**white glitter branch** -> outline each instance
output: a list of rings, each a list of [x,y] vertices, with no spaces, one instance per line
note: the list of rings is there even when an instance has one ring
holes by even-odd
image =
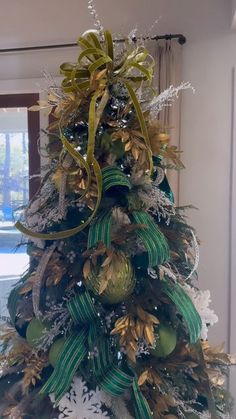
[[[156,118],[162,109],[167,106],[171,106],[172,104],[179,96],[180,91],[186,90],[191,88],[194,93],[196,91],[195,90],[191,84],[190,82],[183,82],[178,86],[176,87],[172,85],[157,96],[149,103],[148,108],[150,111],[150,118],[152,119],[156,119]]]
[[[94,0],[88,0],[88,6],[89,12],[92,16],[94,20],[94,26],[96,27],[100,34],[103,30],[103,27],[100,20],[97,12],[95,7],[95,3]]]

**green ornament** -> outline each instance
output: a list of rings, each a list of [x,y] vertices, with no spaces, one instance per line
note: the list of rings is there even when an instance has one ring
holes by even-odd
[[[65,342],[65,338],[60,338],[54,342],[50,348],[49,353],[49,362],[54,368],[55,366],[59,356],[61,353]]]
[[[177,337],[176,330],[174,329],[170,326],[161,324],[158,328],[158,334],[155,348],[151,350],[152,355],[156,356],[157,357],[166,357],[171,354],[174,350],[176,346],[177,341]]]
[[[130,261],[123,252],[118,252],[116,258],[112,262],[112,275],[107,282],[107,286],[103,292],[101,292],[101,288],[104,280],[106,277],[106,267],[94,270],[89,274],[87,281],[87,285],[90,290],[92,290],[95,295],[99,296],[102,302],[106,304],[116,304],[121,302],[128,298],[132,293],[134,289],[136,282],[132,265]]]
[[[29,345],[33,347],[34,348],[36,348],[38,344],[40,339],[41,339],[45,330],[48,330],[48,327],[44,324],[38,319],[37,318],[33,318],[30,322],[27,327],[26,334],[26,339]]]

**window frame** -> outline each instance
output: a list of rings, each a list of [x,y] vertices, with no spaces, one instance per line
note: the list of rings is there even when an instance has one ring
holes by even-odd
[[[40,136],[40,119],[39,112],[33,112],[29,111],[29,107],[36,104],[39,99],[39,93],[23,93],[21,94],[0,94],[0,108],[12,108],[23,107],[27,108],[28,139],[29,139],[28,147],[29,167],[29,200],[33,197],[37,191],[40,183],[39,178],[33,178],[31,177],[37,174],[40,174],[41,166],[40,158],[39,149],[38,145]]]

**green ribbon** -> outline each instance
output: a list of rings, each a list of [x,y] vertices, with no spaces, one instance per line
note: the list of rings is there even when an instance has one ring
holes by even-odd
[[[80,294],[73,298],[68,302],[67,307],[69,311],[74,323],[77,324],[82,325],[87,324],[92,322],[98,317],[94,307],[94,305],[91,298],[89,293],[87,292],[83,292],[85,293]]]
[[[111,210],[107,210],[109,211],[104,211],[94,220],[90,226],[88,235],[88,239],[87,248],[89,249],[93,247],[99,242],[103,242],[105,246],[109,248],[111,245],[111,230],[112,218],[112,214]]]
[[[100,241],[104,243],[106,247],[110,247],[111,243],[111,232],[112,214],[111,210],[104,211],[97,216],[90,226],[88,236],[88,241],[87,245],[88,249],[92,248]],[[128,177],[122,172],[122,170],[115,166],[106,166],[102,171],[102,179],[103,191],[105,192],[111,188],[116,186],[121,187],[125,187],[131,190],[131,184]]]
[[[96,324],[91,324],[89,329],[88,340],[88,346],[91,353],[94,351],[94,346],[96,345],[98,356],[93,356],[90,361],[92,369],[96,379],[100,379],[106,372],[108,367],[113,363],[113,357],[111,353],[110,348],[108,344],[107,339],[104,339],[104,336],[99,336],[98,331]]]
[[[166,195],[173,204],[174,202],[174,195],[169,184],[168,180],[166,175],[165,175],[163,180],[159,186],[158,184],[158,188],[166,194]]]
[[[80,364],[88,353],[88,325],[98,319],[97,313],[96,313],[93,302],[88,292],[86,292],[76,296],[68,302],[67,306],[74,323],[81,326],[81,330],[72,333],[66,340],[61,353],[58,358],[54,371],[40,392],[43,394],[48,394],[54,392],[55,396],[55,403],[57,404],[69,388],[76,372]]]
[[[122,170],[115,166],[108,166],[102,169],[103,185],[103,191],[106,191],[113,187],[118,186],[125,187],[129,189],[130,191],[131,187],[131,184],[129,179],[122,171]]]
[[[61,353],[58,358],[55,368],[52,374],[39,393],[46,394],[54,393],[56,405],[68,390],[79,366],[84,359],[88,356],[89,357],[93,373],[98,385],[106,392],[114,397],[121,396],[127,389],[132,388],[136,419],[151,419],[152,417],[148,404],[141,392],[137,383],[134,372],[126,365],[121,368],[116,365],[114,357],[110,350],[109,339],[101,331],[99,322],[99,318],[95,310],[94,305],[89,293],[87,291],[77,295],[68,302],[67,306],[74,323],[82,327],[78,332],[74,331],[66,340]],[[96,345],[98,353],[93,355],[93,354]]]
[[[188,328],[190,339],[190,343],[196,343],[199,339],[202,328],[202,321],[200,316],[192,302],[190,298],[179,284],[171,282],[167,282],[166,280],[161,283],[161,288],[163,292],[167,295],[176,306],[178,310],[183,317]]]
[[[132,386],[134,379],[134,375],[130,373],[124,371],[117,367],[113,365],[112,368],[109,368],[106,373],[102,378],[100,385],[103,390],[112,396],[115,397],[121,396],[122,394]]]
[[[142,241],[148,253],[149,263],[149,267],[157,266],[163,263],[169,259],[169,247],[166,239],[163,233],[159,229],[157,225],[149,214],[143,211],[133,211],[132,216],[133,222],[137,224],[145,224],[147,228],[137,229],[137,234]]]
[[[54,393],[55,397],[55,403],[57,404],[70,387],[71,383],[76,372],[80,364],[85,357],[87,353],[86,341],[87,337],[87,331],[84,327],[79,333],[72,333],[67,339],[60,354],[54,370],[52,374],[46,383],[43,387],[39,393],[44,394]]]
[[[153,417],[149,406],[147,401],[143,395],[136,380],[134,380],[132,385],[133,395],[135,403],[135,419],[149,419]]]

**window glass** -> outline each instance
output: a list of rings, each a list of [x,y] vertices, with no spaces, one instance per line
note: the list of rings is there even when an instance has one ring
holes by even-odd
[[[29,258],[26,252],[26,245],[22,244],[22,236],[14,226],[15,222],[19,217],[23,207],[28,202],[29,196],[29,173],[28,142],[27,113],[27,108],[0,108],[0,297],[0,316],[4,317],[6,309],[6,296],[11,287],[27,268],[29,262]]]

